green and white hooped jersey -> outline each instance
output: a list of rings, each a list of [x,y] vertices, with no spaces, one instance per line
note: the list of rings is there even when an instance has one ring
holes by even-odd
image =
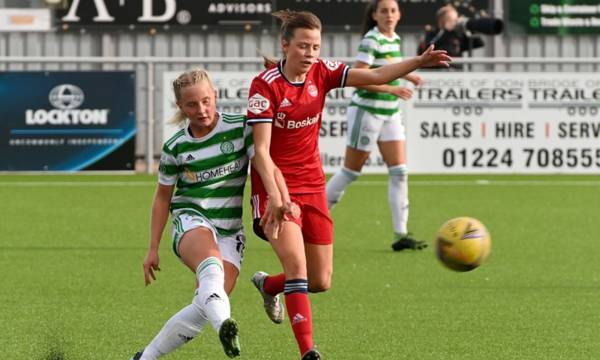
[[[366,33],[360,43],[358,53],[356,60],[370,65],[370,68],[376,68],[388,64],[402,62],[401,45],[401,40],[400,36],[394,33],[394,37],[390,38],[382,34],[377,27],[375,27]],[[391,115],[399,111],[399,101],[396,96],[388,93],[372,92],[365,90],[357,89],[353,95],[351,105],[357,106],[375,115]],[[396,79],[389,83],[389,85],[396,86],[400,85],[400,80]]]
[[[176,185],[176,190],[171,200],[170,209],[174,218],[181,213],[199,214],[211,222],[218,234],[224,236],[234,234],[242,229],[242,213],[243,193],[248,172],[249,160],[254,154],[251,127],[246,125],[246,115],[218,113],[218,123],[210,133],[201,138],[195,138],[191,136],[187,127],[179,131],[163,145],[159,169],[159,184]]]

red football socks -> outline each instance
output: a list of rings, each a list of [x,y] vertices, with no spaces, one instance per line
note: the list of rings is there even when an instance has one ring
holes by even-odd
[[[268,276],[264,279],[263,288],[264,292],[272,296],[274,296],[284,291],[285,280],[285,276],[282,272],[280,274]]]
[[[307,284],[306,280],[300,279],[288,280],[285,285],[286,289],[285,299],[287,311],[295,337],[297,341],[301,355],[313,348],[312,323],[311,306],[307,291]]]

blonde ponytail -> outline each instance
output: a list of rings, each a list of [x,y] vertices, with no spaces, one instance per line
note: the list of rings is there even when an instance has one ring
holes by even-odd
[[[182,111],[178,109],[175,115],[171,117],[168,121],[168,124],[171,124],[176,125],[181,127],[186,122],[187,118],[187,117]]]

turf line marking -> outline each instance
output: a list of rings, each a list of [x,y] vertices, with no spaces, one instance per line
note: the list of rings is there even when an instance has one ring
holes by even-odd
[[[134,250],[144,250],[148,248],[143,246],[133,247],[111,246],[36,246],[32,245],[30,246],[0,246],[0,250],[7,251],[73,251],[111,251]]]
[[[126,187],[128,186],[133,187],[152,186],[156,186],[157,182],[153,181],[29,181],[19,182],[15,181],[3,182],[0,181],[0,187]]]
[[[482,179],[478,180],[414,180],[408,182],[410,186],[429,186],[433,187],[438,186],[502,186],[508,187],[513,186],[554,186],[593,187],[600,186],[600,180],[500,180],[487,180]],[[154,181],[21,181],[0,181],[0,187],[153,187],[158,183]],[[380,186],[388,186],[388,181],[380,181],[358,180],[351,185],[359,187]]]
[[[408,182],[410,186],[503,186],[507,187],[514,186],[584,186],[591,187],[600,186],[600,181],[571,180],[453,180],[416,180]],[[357,181],[351,184],[353,186],[388,186],[388,181]]]

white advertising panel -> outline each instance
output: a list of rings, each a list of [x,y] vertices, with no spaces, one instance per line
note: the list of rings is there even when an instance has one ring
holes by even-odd
[[[329,94],[323,111],[322,126],[320,132],[320,143],[321,159],[326,173],[333,173],[343,165],[347,131],[346,112],[353,90],[352,88],[332,90]],[[249,88],[252,80],[258,73],[253,71],[245,72],[225,72],[213,71],[209,73],[218,93],[217,106],[219,111],[239,113],[245,113]],[[175,114],[176,108],[171,88],[172,81],[178,76],[180,72],[165,72],[163,79],[163,89],[168,94],[164,98],[163,108],[164,112],[164,120],[163,137],[165,141],[176,132],[177,128],[166,123]],[[364,173],[386,173],[387,170],[377,149],[372,153],[363,170]]]
[[[0,9],[0,32],[36,31],[48,31],[52,30],[51,13],[50,9],[37,9],[15,8],[7,8],[3,9]]]
[[[411,173],[600,173],[600,74],[594,73],[478,73],[432,72],[421,74],[426,81],[421,88],[416,90],[412,101],[408,102],[407,117],[407,162]]]

